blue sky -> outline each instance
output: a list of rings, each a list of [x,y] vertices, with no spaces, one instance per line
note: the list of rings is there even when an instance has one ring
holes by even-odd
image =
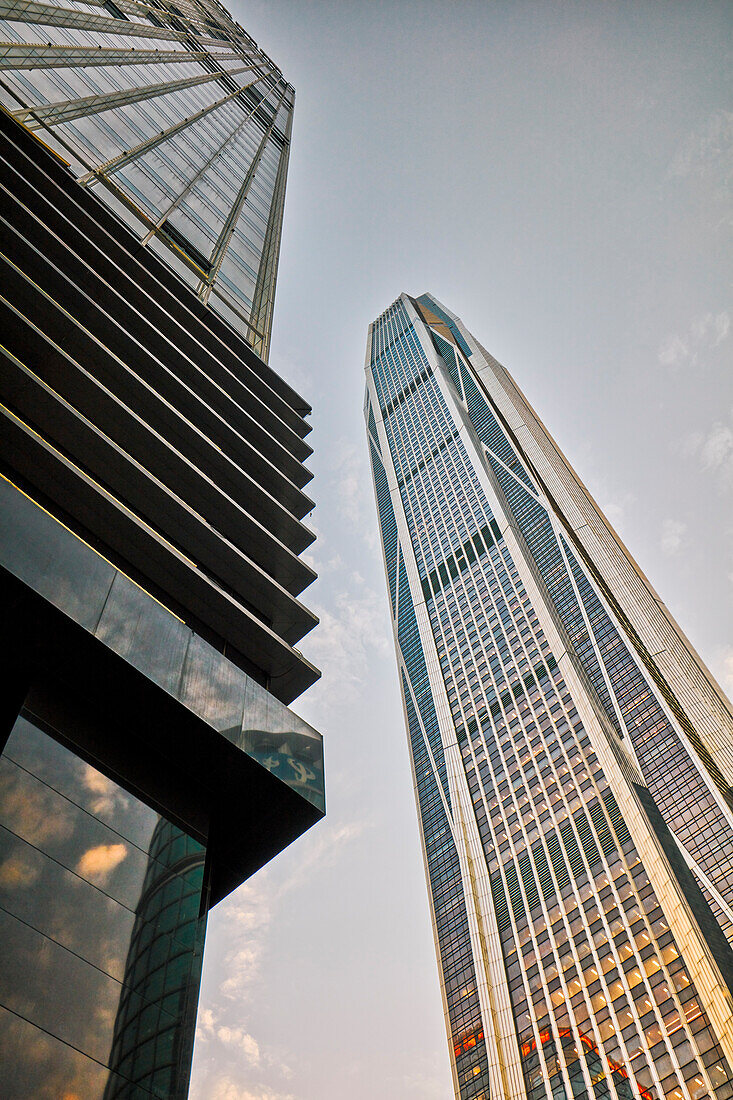
[[[296,86],[297,100],[271,363],[312,402],[316,509],[309,521],[320,534],[311,558],[321,577],[305,596],[322,623],[300,646],[323,670],[323,679],[293,706],[326,738],[328,818],[213,911],[210,923],[192,1091],[193,1100],[436,1100],[451,1096],[450,1075],[362,419],[366,325],[401,292],[431,291],[451,308],[513,375],[720,682],[733,692],[733,392],[730,267],[733,112],[730,93],[732,15],[725,3],[534,3],[238,0],[232,12]]]

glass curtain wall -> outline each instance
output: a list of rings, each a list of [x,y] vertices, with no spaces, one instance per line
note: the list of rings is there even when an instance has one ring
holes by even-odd
[[[176,1100],[187,1095],[206,917],[203,901],[205,847],[51,737],[28,713],[17,718],[0,760],[0,919],[3,949],[0,953],[0,1058],[3,1064],[2,1096],[8,1100],[48,1100],[76,1096],[91,1100],[155,1097]]]
[[[528,437],[516,413],[498,408],[501,395],[518,393],[506,374],[431,295],[415,300],[403,295],[371,326],[367,354],[366,419],[403,698],[413,764],[457,1098],[468,1100],[489,1097],[720,1100],[733,1096],[730,996],[733,968],[727,939],[733,830],[723,773],[686,714],[671,705],[668,681],[652,674],[639,633],[602,587],[602,579],[564,528],[557,503],[516,437]],[[491,362],[497,398],[485,384]]]
[[[0,104],[61,156],[81,182],[110,204],[147,246],[162,256],[201,298],[241,332],[265,361],[269,346],[295,93],[280,70],[220,5],[210,0],[181,0],[176,6],[163,0],[49,3],[0,0]]]

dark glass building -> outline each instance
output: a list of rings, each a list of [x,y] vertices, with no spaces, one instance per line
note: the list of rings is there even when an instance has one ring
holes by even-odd
[[[725,1100],[733,1096],[733,719],[729,703],[507,372],[434,297],[402,295],[369,327],[365,412],[402,693],[411,754],[456,1096],[464,1100],[633,1100]]]
[[[277,67],[213,0],[83,3],[1,3],[0,82],[0,262],[1,268],[0,597],[4,611],[0,705],[0,1051],[2,1099],[183,1100],[188,1089],[207,912],[223,897],[324,815],[322,738],[287,707],[319,674],[295,646],[317,621],[297,597],[315,576],[299,556],[314,538],[302,521],[313,505],[305,491],[309,405],[267,366],[294,94]]]

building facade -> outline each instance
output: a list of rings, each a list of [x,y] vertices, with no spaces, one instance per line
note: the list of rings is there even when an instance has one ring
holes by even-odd
[[[730,705],[504,368],[435,297],[403,295],[369,327],[365,414],[456,1095],[462,1099],[725,1100],[733,1095],[733,716]]]
[[[316,575],[299,557],[315,537],[302,522],[314,505],[307,493],[308,403],[266,365],[282,219],[293,92],[277,68],[218,3],[69,3],[3,3],[0,54],[0,240],[2,343],[0,350],[0,596],[4,612],[0,706],[0,1093],[6,1099],[183,1100],[188,1092],[207,911],[324,815],[322,738],[287,706],[320,675],[295,646],[318,621],[298,597]]]
[[[161,257],[199,297],[240,331],[265,362],[268,357],[295,93],[277,66],[215,0],[150,1],[40,3],[29,0],[0,0],[0,105],[56,152],[77,179],[110,206],[138,237],[142,246]]]

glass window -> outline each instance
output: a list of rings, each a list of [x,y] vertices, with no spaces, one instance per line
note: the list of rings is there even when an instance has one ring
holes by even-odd
[[[26,715],[16,721],[0,763],[0,896],[3,950],[0,956],[0,998],[7,1009],[0,1018],[0,1057],[3,1063],[3,1100],[79,1095],[92,1100],[109,1100],[129,1094],[131,1081],[142,1091],[168,1073],[171,1094],[178,1086],[173,1079],[181,1072],[188,1074],[206,919],[200,916],[205,848],[51,737]],[[164,1055],[176,1042],[185,1055],[174,1061]]]

